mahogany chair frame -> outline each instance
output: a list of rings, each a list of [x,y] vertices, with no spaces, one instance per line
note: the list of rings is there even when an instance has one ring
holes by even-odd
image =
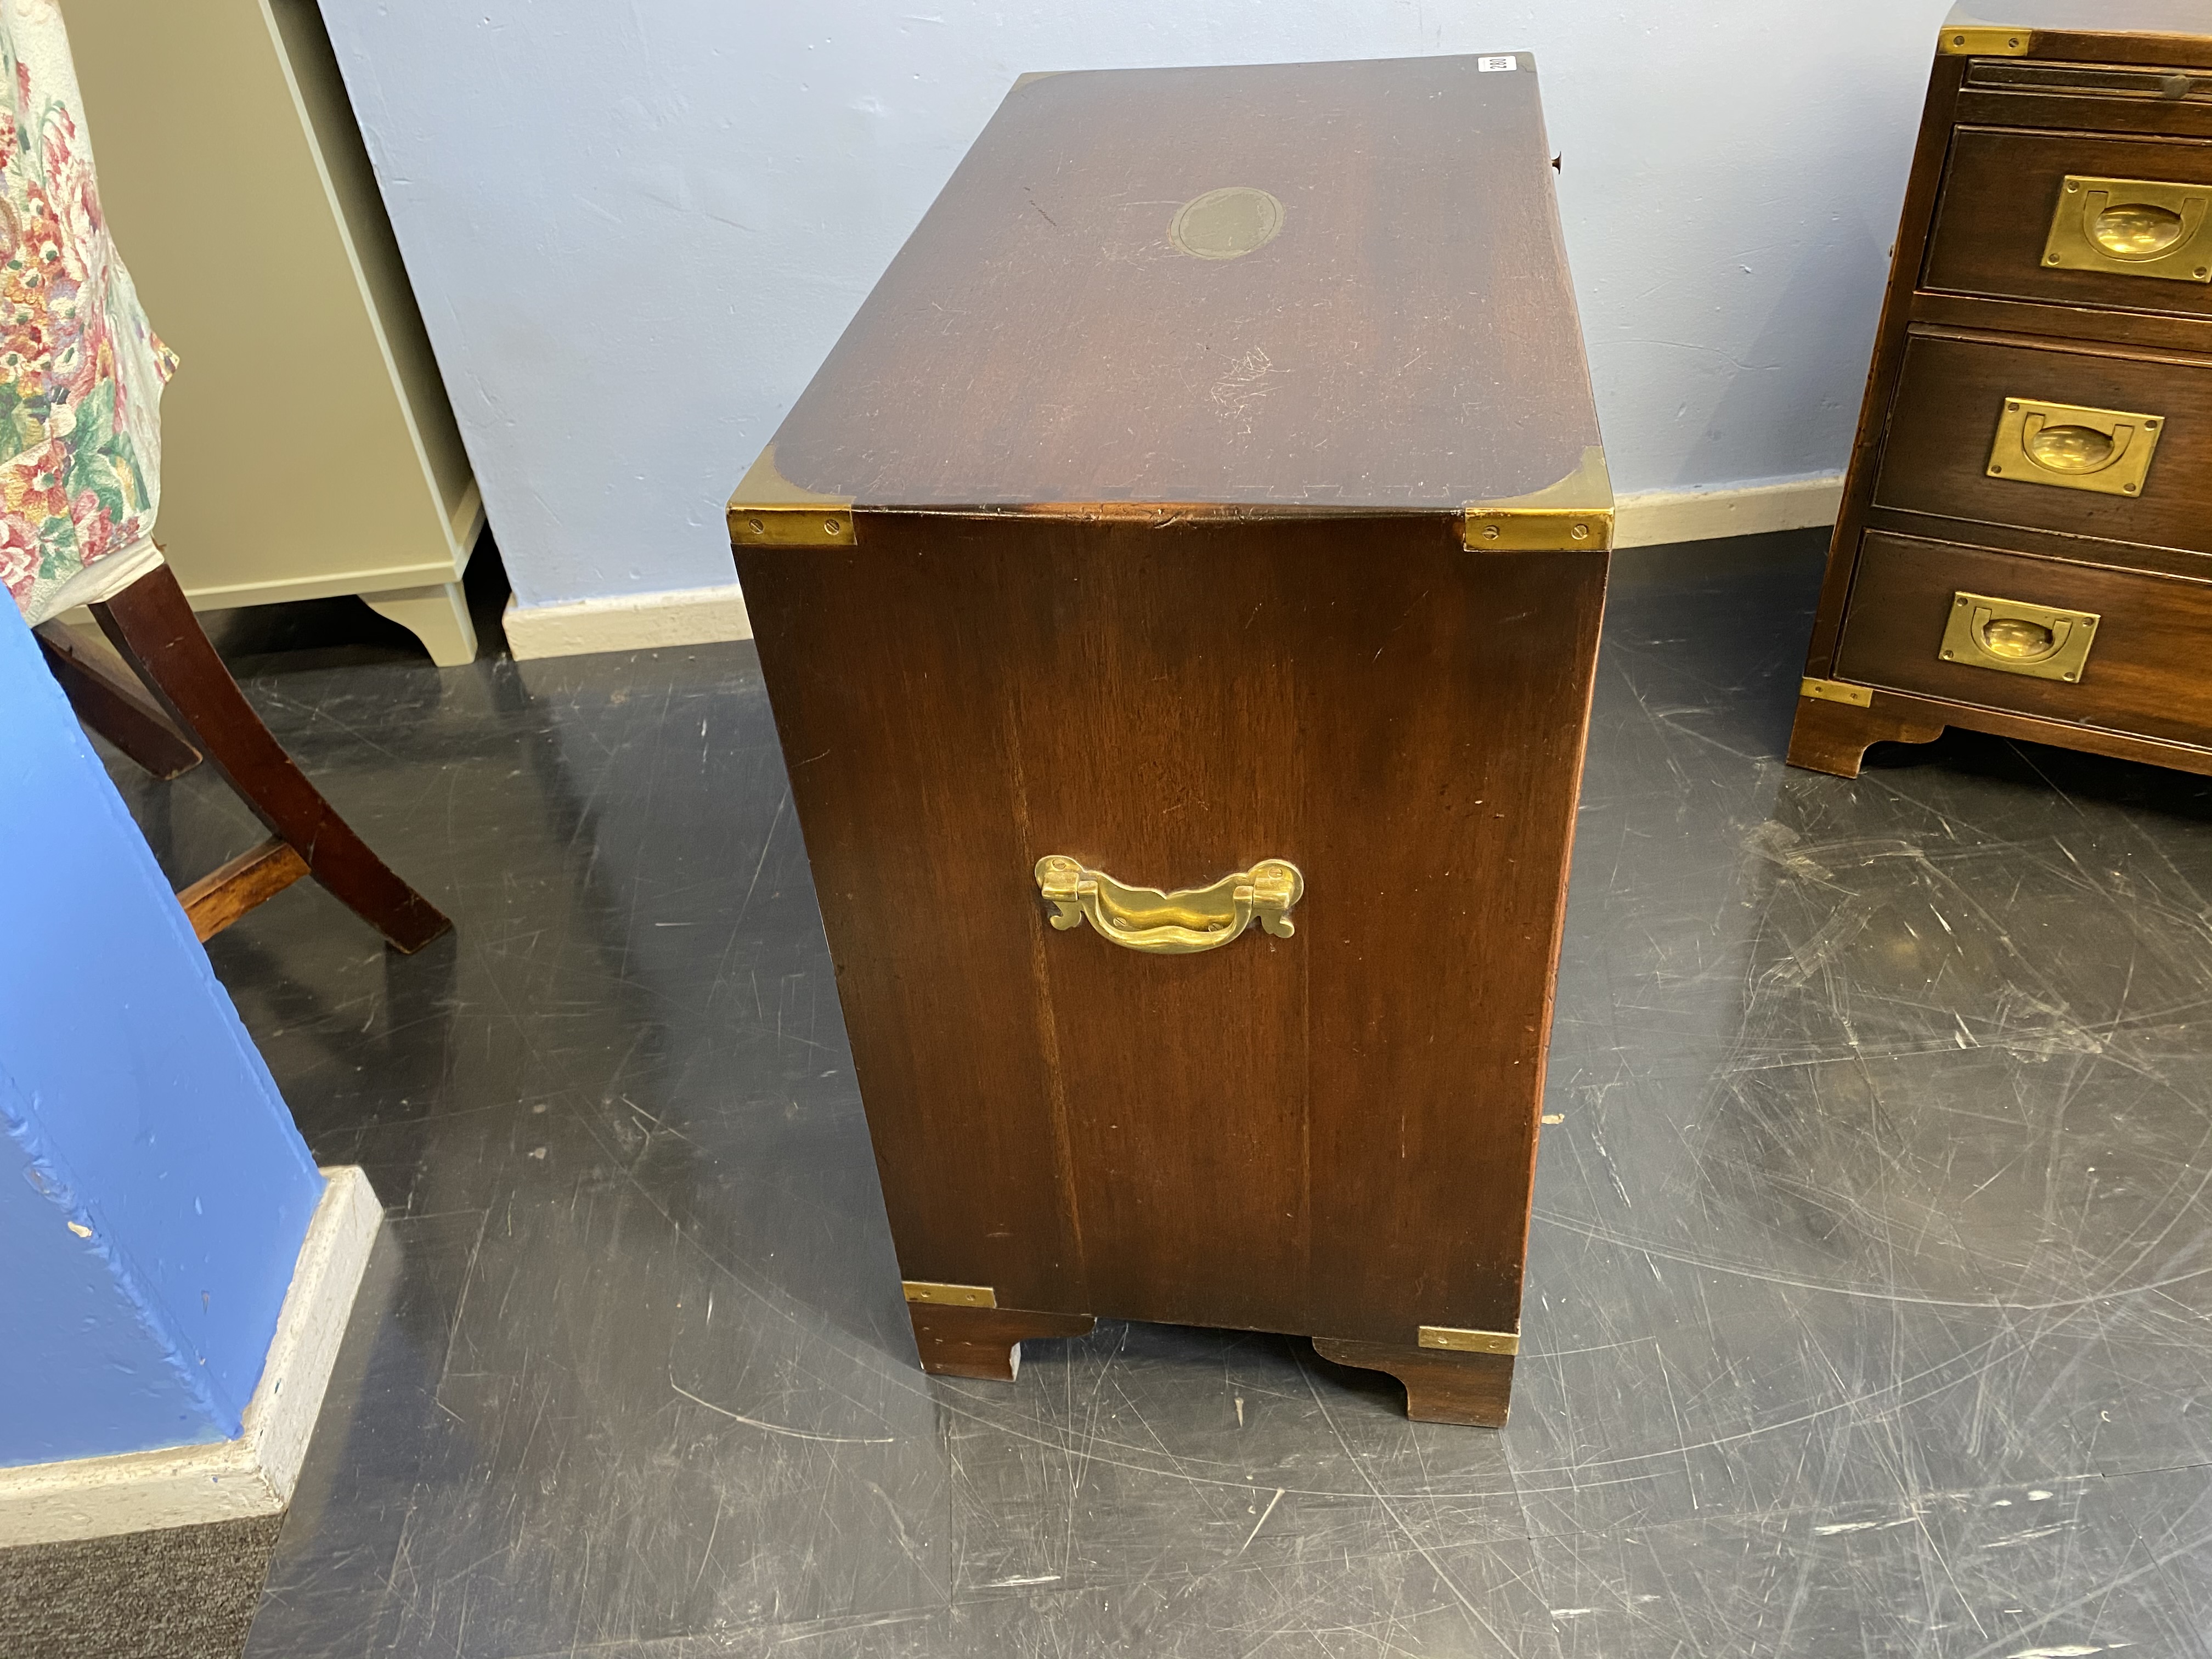
[[[145,690],[117,674],[54,620],[34,630],[48,663],[81,720],[157,778],[173,779],[206,759],[270,833],[269,839],[181,890],[178,896],[203,943],[302,877],[312,877],[404,952],[415,952],[451,928],[451,921],[380,860],[315,787],[257,714],[210,643],[168,567],[161,564],[90,610],[104,635]]]

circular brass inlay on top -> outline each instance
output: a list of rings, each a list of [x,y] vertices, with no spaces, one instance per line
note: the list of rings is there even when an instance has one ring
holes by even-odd
[[[2108,253],[2122,258],[2142,258],[2154,256],[2172,247],[2183,234],[2183,216],[2170,210],[2147,203],[2123,203],[2110,206],[2096,218],[2090,229],[2094,240]]]
[[[2002,618],[1990,621],[1983,628],[1981,643],[1989,654],[2013,660],[2030,660],[2047,655],[2054,648],[2055,638],[2051,629],[2021,618]]]
[[[2082,474],[2098,470],[2111,459],[2114,446],[2112,436],[2087,427],[2077,425],[2044,426],[2026,446],[2033,461],[2052,471]]]
[[[1180,251],[1204,260],[1228,260],[1252,252],[1273,240],[1282,228],[1286,210],[1279,199],[1267,191],[1253,187],[1236,186],[1210,191],[1186,203],[1175,215],[1170,228],[1170,239]]]

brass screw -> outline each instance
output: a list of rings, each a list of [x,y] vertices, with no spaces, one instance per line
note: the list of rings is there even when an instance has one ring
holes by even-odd
[[[824,532],[834,537],[841,532],[841,526],[838,521],[835,520],[828,520],[824,521]]]
[[[2060,264],[2061,261],[2061,256],[2054,253],[2047,256],[2047,263],[2053,265]]]
[[[2147,430],[2156,429],[2160,422],[2155,418],[2145,420],[2145,427]]]
[[[2009,48],[2017,49],[2021,45],[2017,36],[2008,39],[2008,45]]]
[[[1577,524],[1572,528],[1571,534],[1574,539],[1579,540],[1587,538],[1589,533],[1587,525]]]
[[[2002,466],[1993,465],[1988,469],[1992,476],[2001,476],[2002,472]]]
[[[763,530],[763,521],[758,518],[751,518],[748,520],[749,529],[755,533],[761,533]]]
[[[1500,532],[1498,526],[1494,525],[1487,525],[1483,527],[1482,534],[1486,540],[1498,540]]]
[[[1966,35],[1961,34],[1954,36],[1953,44],[1957,46],[1963,46],[1966,43]]]
[[[2008,401],[2007,406],[2008,411],[2016,411],[2021,408],[2021,404],[2016,401]]]
[[[1943,657],[1947,659],[1950,659],[1954,658],[1954,653],[1948,649],[1945,649],[1942,653]]]

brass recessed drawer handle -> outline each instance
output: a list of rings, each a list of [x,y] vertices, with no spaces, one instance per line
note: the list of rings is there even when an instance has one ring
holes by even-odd
[[[2043,258],[2046,266],[2204,283],[2212,282],[2212,249],[2199,244],[2212,200],[2212,186],[2069,175],[2063,181]]]
[[[2002,598],[1957,592],[1948,619],[1941,651],[1942,659],[2031,677],[2075,682],[2081,680],[2100,617],[2095,613],[2053,608]]]
[[[2113,495],[2140,496],[2165,423],[2161,416],[2014,398],[2007,398],[1986,471],[1990,477]]]
[[[1289,914],[1304,892],[1304,877],[1296,866],[1282,860],[1266,860],[1203,888],[1173,891],[1129,886],[1070,857],[1054,854],[1039,860],[1034,872],[1041,894],[1052,907],[1051,927],[1063,931],[1079,927],[1086,917],[1099,933],[1118,945],[1147,953],[1186,954],[1218,949],[1239,937],[1255,921],[1268,933],[1287,939],[1296,932]]]

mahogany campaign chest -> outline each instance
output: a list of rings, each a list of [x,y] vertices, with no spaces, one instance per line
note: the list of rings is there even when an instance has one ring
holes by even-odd
[[[2014,0],[1999,10],[1962,7],[1942,33],[1869,380],[1789,754],[1796,765],[1853,776],[1875,740],[1927,741],[1954,726],[2212,774],[2212,8],[2197,0]]]
[[[1024,1340],[1082,1333],[1100,1316],[1308,1334],[1328,1358],[1399,1376],[1419,1418],[1502,1423],[1511,1380],[1554,965],[1611,534],[1611,500],[1558,218],[1533,59],[1508,56],[1054,75],[1018,82],[736,492],[729,527],[815,878],[921,1361],[931,1371],[1011,1378]]]

